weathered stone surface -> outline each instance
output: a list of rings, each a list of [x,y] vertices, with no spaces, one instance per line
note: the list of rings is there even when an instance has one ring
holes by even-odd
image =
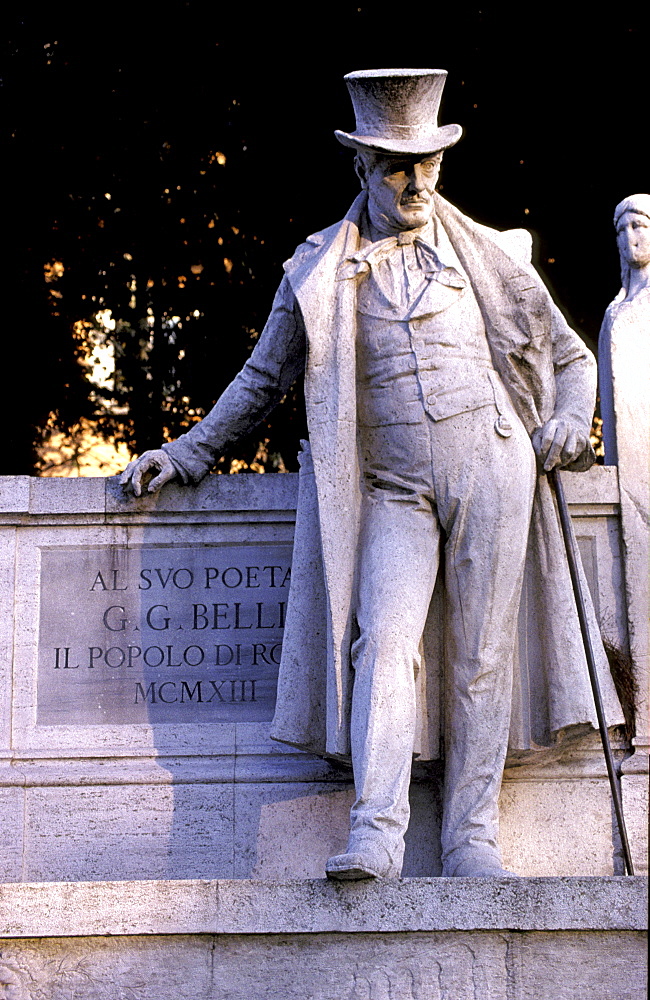
[[[24,831],[24,790],[19,787],[0,787],[0,882],[20,882],[23,877]]]
[[[29,512],[30,487],[33,477],[25,476],[7,476],[0,478],[0,515],[25,513]]]
[[[14,617],[16,529],[10,525],[0,528],[0,755],[8,750],[11,744],[11,723],[13,692]]]
[[[60,514],[75,513],[82,509],[86,514],[103,514],[105,510],[105,479],[100,477],[72,478],[66,481],[69,485],[62,489],[57,478],[35,478],[30,479],[29,487],[30,493],[29,510],[31,514]]]
[[[571,778],[513,780],[504,782],[500,798],[500,835],[505,866],[521,875],[531,876],[584,875],[610,875],[613,869],[612,818],[611,796],[607,777],[598,778],[582,777],[578,780]]]
[[[236,821],[234,845],[234,877],[239,878],[269,878],[281,880],[289,878],[321,878],[324,873],[324,859],[347,843],[347,829],[353,793],[350,780],[344,784],[324,783],[260,784],[248,783],[235,785],[235,807]]]
[[[338,1000],[535,1000],[547,995],[557,1000],[642,1000],[644,992],[645,938],[645,885],[642,879],[558,879],[506,880],[438,879],[335,886],[325,882],[170,882],[46,884],[0,887],[0,979],[12,1000],[38,1000],[45,996],[102,1000]]]
[[[22,879],[26,881],[54,880],[88,880],[186,878],[220,875],[225,878],[234,874],[234,849],[233,834],[235,785],[225,784],[204,784],[62,787],[29,788],[25,791],[24,854]]]
[[[621,777],[621,791],[627,830],[636,875],[648,875],[648,818],[649,796],[647,764],[647,755],[643,755],[637,750],[635,756],[645,757],[646,765],[645,773],[640,767],[638,772],[627,773],[624,771]]]
[[[325,879],[284,881],[268,880],[82,882],[43,882],[0,886],[0,936],[8,938],[106,934],[261,934],[347,932],[353,934],[365,932],[528,930],[622,931],[647,929],[647,879],[638,877],[503,879],[456,878],[367,880],[353,885],[333,885]]]
[[[618,473],[615,466],[608,466],[594,465],[587,473],[567,476],[563,478],[567,502],[573,507],[572,513],[573,517],[583,507],[588,507],[607,505],[618,505],[619,499]]]
[[[555,1000],[646,1000],[643,967],[644,939],[639,933],[565,933],[556,934],[503,932],[476,934],[361,935],[327,934],[314,938],[302,936],[215,936],[141,937],[32,940],[0,944],[0,983],[8,983],[15,992],[4,994],[12,1000],[40,1000],[42,996],[91,1000],[306,1000],[460,1000],[538,1000],[549,995]]]
[[[128,938],[114,939],[102,937],[47,941],[33,940],[17,943],[0,942],[0,996],[5,1000],[40,1000],[44,998],[60,1000],[170,1000],[209,1000],[213,997],[227,998],[223,984],[213,993],[211,969],[213,962],[214,941],[210,936],[174,938]]]
[[[270,510],[277,511],[295,512],[298,489],[298,475],[289,473],[282,475],[248,476],[233,476],[223,475],[207,477],[191,489],[186,489],[174,483],[169,483],[164,491],[154,494],[146,493],[136,498],[132,493],[121,486],[118,477],[102,480],[106,485],[106,513],[113,515],[172,514],[180,512],[210,513],[215,511],[228,513],[250,511],[264,513]],[[256,485],[251,489],[251,479]]]

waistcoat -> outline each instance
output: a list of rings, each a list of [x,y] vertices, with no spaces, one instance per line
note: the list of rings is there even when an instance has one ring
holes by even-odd
[[[451,266],[445,266],[439,259],[432,261],[429,253],[416,243],[402,243],[360,275],[357,296],[357,390],[359,422],[369,427],[395,423],[419,423],[426,412],[432,420],[439,420],[487,405],[499,403],[500,380],[493,368],[483,319],[471,286],[449,243],[437,248]]]

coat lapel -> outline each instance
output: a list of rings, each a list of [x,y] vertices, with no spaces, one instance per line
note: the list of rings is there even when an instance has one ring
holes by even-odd
[[[305,249],[301,248],[285,269],[302,311],[307,333],[307,358],[305,374],[305,399],[314,469],[328,610],[327,731],[330,735],[330,752],[348,754],[348,722],[351,687],[350,647],[352,640],[356,554],[359,526],[360,497],[356,426],[356,282],[339,271],[340,263],[359,248],[359,216],[365,204],[365,196],[360,196],[342,223],[309,239]]]
[[[553,374],[551,328],[553,305],[548,292],[533,268],[502,248],[497,241],[501,235],[474,222],[440,196],[436,196],[436,212],[471,282],[483,315],[494,365],[507,386],[514,405],[529,434],[552,416],[555,400],[555,384]]]

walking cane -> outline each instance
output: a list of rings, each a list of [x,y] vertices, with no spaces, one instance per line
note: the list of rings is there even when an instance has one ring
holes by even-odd
[[[578,551],[562,483],[556,467],[548,473],[550,482],[556,496],[560,520],[577,608],[581,631],[596,710],[614,808],[621,840],[627,875],[634,875],[634,871],[623,813],[620,791],[616,776],[604,711],[591,635],[588,627],[584,595],[581,581],[578,571]]]

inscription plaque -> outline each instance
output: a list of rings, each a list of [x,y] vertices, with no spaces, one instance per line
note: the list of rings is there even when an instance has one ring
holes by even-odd
[[[37,723],[91,725],[95,724],[256,722],[270,720],[274,711],[277,679],[290,579],[291,544],[177,546],[42,548],[41,565]]]

